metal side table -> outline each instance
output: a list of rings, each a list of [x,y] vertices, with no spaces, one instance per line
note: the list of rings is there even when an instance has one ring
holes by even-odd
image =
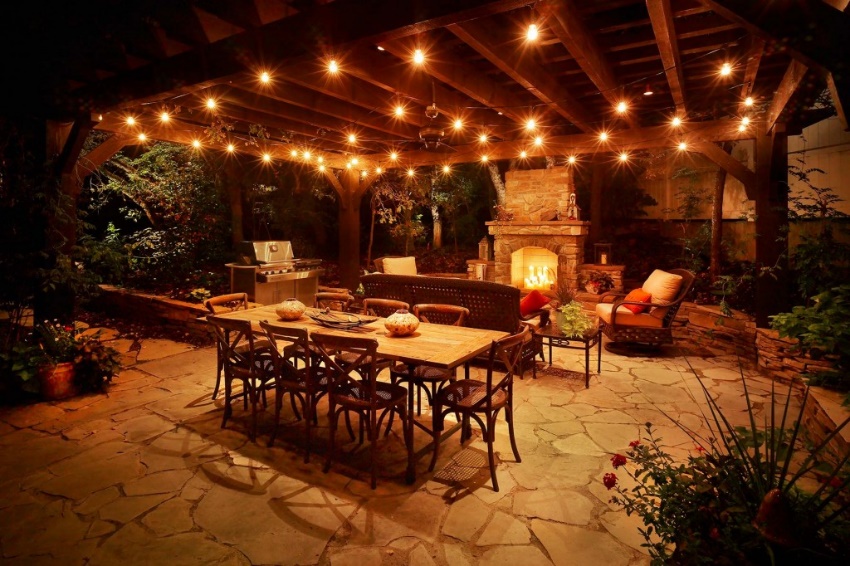
[[[556,324],[552,323],[542,328],[535,329],[535,338],[548,343],[549,357],[549,365],[552,365],[552,347],[571,349],[584,350],[585,354],[585,387],[589,388],[589,374],[590,352],[593,347],[597,346],[597,373],[601,373],[601,362],[602,342],[600,329],[596,327],[587,332],[584,336],[567,338]]]

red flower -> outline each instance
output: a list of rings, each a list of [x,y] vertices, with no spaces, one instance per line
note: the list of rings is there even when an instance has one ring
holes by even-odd
[[[712,527],[709,533],[710,538],[714,539],[718,539],[720,537],[720,533],[717,527]]]
[[[605,487],[609,490],[613,488],[617,485],[617,476],[613,473],[606,473],[603,477],[603,483]]]
[[[70,332],[74,330],[74,327],[69,325],[67,325],[63,327],[66,332]]]
[[[640,445],[640,440],[638,439],[639,440],[634,440],[629,443],[629,445],[631,448],[635,448]]]
[[[615,454],[611,459],[612,464],[615,469],[626,464],[627,460],[626,456],[619,454]]]
[[[695,450],[700,453],[706,452],[705,451],[705,449],[700,445],[695,445]]]

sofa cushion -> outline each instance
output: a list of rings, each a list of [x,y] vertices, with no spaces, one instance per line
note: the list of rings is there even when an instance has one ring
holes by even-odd
[[[411,256],[394,258],[388,257],[383,259],[383,270],[385,274],[402,275],[417,275],[417,270],[415,261],[415,257]]]
[[[675,300],[681,287],[682,280],[682,276],[655,269],[641,287],[644,291],[651,294],[652,298],[652,302],[660,304],[667,304]],[[657,319],[663,319],[669,309],[662,307],[654,307],[650,310],[650,314]]]
[[[624,306],[620,306],[617,311],[616,322],[619,325],[637,326],[659,328],[663,328],[663,321],[655,317],[648,313],[635,314]],[[611,324],[611,316],[613,303],[599,303],[596,307],[596,313],[599,318],[607,324]]]
[[[642,289],[634,289],[627,294],[624,299],[624,302],[629,302],[648,303],[652,300],[652,295]],[[621,306],[628,309],[635,314],[639,314],[647,310],[648,305],[624,305]]]
[[[520,313],[523,317],[527,317],[532,313],[539,310],[549,303],[550,299],[538,291],[533,289],[529,294],[524,297],[520,302]]]

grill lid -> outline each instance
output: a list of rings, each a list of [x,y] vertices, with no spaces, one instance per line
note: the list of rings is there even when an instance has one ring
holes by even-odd
[[[290,241],[244,241],[239,243],[238,250],[240,260],[247,265],[260,265],[274,263],[291,262],[294,258]]]

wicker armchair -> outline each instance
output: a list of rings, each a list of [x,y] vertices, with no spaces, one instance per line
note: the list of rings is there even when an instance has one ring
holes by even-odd
[[[606,293],[602,295],[596,309],[601,330],[612,342],[648,344],[654,346],[673,342],[672,323],[682,303],[690,291],[694,280],[694,273],[683,269],[672,269],[667,273],[681,277],[681,283],[675,298],[671,301],[656,302],[654,297],[650,303],[630,302],[624,301],[626,294]],[[619,309],[624,305],[635,305],[649,307],[646,312],[636,314],[626,309]]]

